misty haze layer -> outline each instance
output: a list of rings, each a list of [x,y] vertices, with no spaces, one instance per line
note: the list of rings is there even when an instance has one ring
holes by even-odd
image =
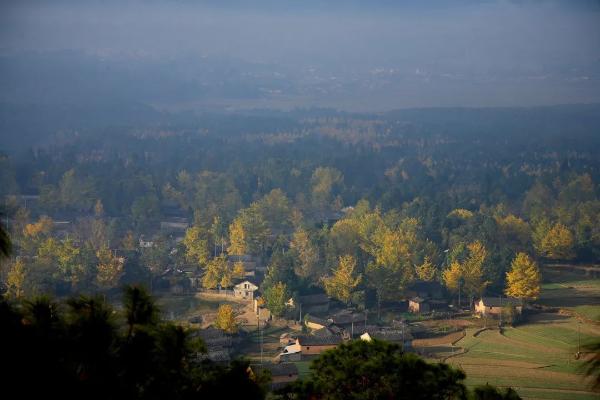
[[[304,2],[289,1],[228,2],[226,7],[215,1],[83,2],[9,2],[0,5],[0,101],[26,104],[141,103],[173,109],[211,109],[325,107],[347,110],[376,111],[407,107],[452,106],[521,106],[600,102],[600,8],[596,2],[574,2],[438,1],[419,6],[419,2],[357,1]]]

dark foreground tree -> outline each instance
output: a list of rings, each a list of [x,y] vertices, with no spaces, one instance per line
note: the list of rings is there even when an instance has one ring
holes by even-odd
[[[501,390],[490,385],[488,384],[474,388],[471,398],[473,400],[519,400],[520,396],[511,388],[508,388],[504,390]]]
[[[100,298],[78,297],[63,303],[55,303],[44,297],[30,302],[12,304],[0,298],[0,341],[2,394],[22,398],[97,399],[181,399],[214,398],[217,393],[226,393],[228,398],[263,399],[265,395],[264,380],[252,381],[246,371],[247,365],[241,361],[228,366],[218,366],[206,361],[199,361],[198,354],[204,347],[193,339],[186,330],[160,319],[152,298],[139,288],[127,288],[125,292],[124,311],[116,312]]]
[[[377,399],[407,399],[411,400],[466,399],[467,391],[463,383],[465,376],[463,372],[445,364],[430,364],[413,354],[403,353],[399,345],[375,340],[371,342],[358,340],[340,346],[334,350],[328,351],[312,363],[310,377],[282,390],[281,394],[284,398],[295,399],[354,399],[358,400]]]
[[[3,224],[0,223],[0,258],[9,256],[11,252],[11,242],[6,230]],[[0,213],[0,217],[2,216]]]

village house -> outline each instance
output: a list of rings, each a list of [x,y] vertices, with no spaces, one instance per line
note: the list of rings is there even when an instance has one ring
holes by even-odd
[[[258,290],[258,286],[251,282],[246,280],[239,283],[234,286],[234,297],[235,297],[252,301],[255,296],[255,292]]]
[[[150,240],[147,240],[144,235],[141,235],[139,239],[139,247],[142,248],[152,248],[154,245],[154,241]]]
[[[408,309],[410,313],[418,314],[430,312],[430,306],[428,301],[427,300],[420,297],[414,297],[409,300],[408,305]]]
[[[267,370],[271,377],[271,390],[277,390],[297,380],[299,375],[296,365],[297,364],[285,362],[285,363],[254,365],[248,366],[248,372],[251,378]]]
[[[301,349],[302,356],[313,355],[321,354],[323,352],[330,349],[336,348],[342,341],[342,337],[338,335],[328,336],[305,335],[301,335],[296,340]]]
[[[413,337],[410,332],[406,329],[378,329],[376,330],[369,330],[364,332],[360,337],[361,340],[370,341],[374,339],[386,341],[394,343],[401,345],[403,350],[407,351],[412,349],[412,345]]]
[[[282,352],[276,357],[275,361],[279,362],[300,361],[302,355],[301,351],[301,347],[298,341],[291,339],[288,334],[287,343],[284,348]],[[280,337],[280,342],[282,340]]]
[[[346,332],[348,336],[353,336],[355,332],[356,332],[365,326],[367,317],[365,313],[357,313],[350,310],[343,310],[334,315],[330,316],[334,326]]]
[[[482,297],[475,305],[475,313],[484,316],[499,316],[506,307],[512,307],[519,316],[522,312],[522,303],[519,299],[508,297]]]

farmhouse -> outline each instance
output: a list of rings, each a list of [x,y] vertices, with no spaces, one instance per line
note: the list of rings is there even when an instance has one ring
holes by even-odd
[[[409,300],[408,308],[409,312],[417,314],[429,312],[430,310],[429,302],[425,299],[420,297],[415,297]]]
[[[353,326],[360,324],[364,325],[366,320],[366,315],[363,313],[356,313],[350,310],[343,310],[333,315],[331,318],[334,324],[339,327],[347,330]]]
[[[484,316],[499,316],[504,308],[508,306],[513,307],[517,314],[522,314],[522,303],[519,299],[507,297],[482,297],[475,305],[475,313]]]
[[[234,297],[250,300],[254,300],[254,293],[258,290],[258,286],[247,280],[246,280],[234,286]]]
[[[338,335],[326,336],[302,335],[297,338],[297,344],[301,347],[301,351],[303,356],[307,355],[311,355],[320,354],[325,351],[336,347],[342,342],[342,338]]]
[[[302,356],[301,351],[301,347],[297,340],[293,340],[288,342],[288,343],[284,348],[282,352],[276,357],[276,361],[279,362],[296,361],[300,361]]]
[[[362,340],[369,341],[373,340],[373,339],[386,341],[399,344],[406,350],[412,348],[412,344],[413,336],[407,330],[385,329],[378,330],[372,330],[364,332],[360,337]]]

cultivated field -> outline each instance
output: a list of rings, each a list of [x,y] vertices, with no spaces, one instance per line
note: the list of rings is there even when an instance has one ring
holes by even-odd
[[[464,353],[448,358],[447,362],[460,367],[467,373],[469,386],[488,383],[499,386],[510,386],[516,389],[522,397],[529,399],[599,399],[599,395],[590,391],[587,382],[581,374],[582,361],[576,359],[579,343],[584,344],[600,336],[600,325],[591,321],[600,310],[600,280],[585,280],[578,276],[575,281],[571,275],[561,277],[550,273],[548,281],[544,286],[539,304],[556,308],[553,312],[544,312],[533,315],[526,322],[515,327],[507,327],[501,332],[497,330],[486,330],[474,336],[476,328],[467,328],[465,337],[455,344],[463,349]]]

